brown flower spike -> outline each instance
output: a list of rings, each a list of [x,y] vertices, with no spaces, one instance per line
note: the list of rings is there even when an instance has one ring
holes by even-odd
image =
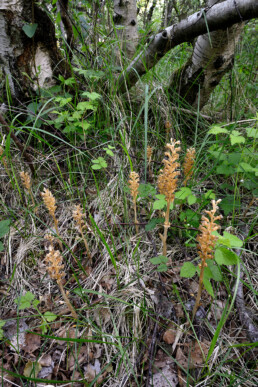
[[[45,188],[44,189],[44,190],[41,194],[44,203],[48,211],[54,222],[55,229],[58,236],[60,238],[59,232],[58,227],[58,222],[55,215],[56,208],[56,201],[53,195],[49,189]],[[60,239],[59,240],[59,244],[61,249],[62,249],[62,244]]]
[[[159,234],[163,244],[163,256],[166,256],[167,252],[167,247],[166,243],[167,237],[167,232],[170,225],[169,220],[169,216],[170,206],[173,202],[175,197],[175,193],[177,186],[178,176],[180,175],[180,171],[178,169],[180,165],[178,161],[179,157],[179,153],[181,149],[178,145],[180,144],[180,141],[175,141],[171,139],[171,143],[167,144],[166,147],[165,157],[167,157],[162,160],[165,166],[161,172],[158,178],[158,187],[160,194],[165,195],[167,206],[165,217],[164,228],[164,235]]]
[[[136,202],[138,193],[139,185],[139,174],[133,171],[130,174],[128,183],[130,188],[130,192],[133,199],[134,209],[134,214],[135,222],[136,232],[137,234],[139,230],[137,216],[137,211]]]
[[[214,259],[214,250],[216,242],[218,238],[214,235],[212,233],[221,227],[215,222],[222,219],[222,215],[214,215],[218,209],[218,203],[222,200],[212,200],[212,210],[206,210],[205,212],[208,216],[202,215],[201,223],[199,227],[200,234],[198,235],[196,239],[198,243],[198,253],[201,259],[201,263],[199,264],[200,272],[198,292],[195,305],[193,311],[193,319],[199,306],[203,284],[204,269],[207,267],[206,259]]]
[[[71,312],[73,317],[77,319],[79,317],[78,316],[75,310],[70,302],[64,289],[62,284],[62,280],[65,275],[64,270],[63,259],[61,254],[60,251],[56,250],[51,246],[50,245],[49,252],[46,256],[45,259],[49,266],[48,266],[47,270],[49,273],[51,278],[55,280],[56,280],[60,290],[65,302],[66,302],[67,306]]]
[[[23,171],[21,173],[20,171],[20,176],[22,184],[24,187],[28,192],[30,196],[34,207],[35,207],[35,202],[32,194],[31,187],[31,179],[28,173]]]
[[[193,170],[195,161],[195,148],[188,148],[186,154],[183,166],[184,176],[184,181],[183,183],[186,187],[188,180],[190,180],[193,174]]]

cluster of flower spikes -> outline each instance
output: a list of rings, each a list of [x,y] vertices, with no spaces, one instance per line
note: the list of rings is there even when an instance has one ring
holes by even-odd
[[[171,139],[171,143],[166,145],[167,152],[165,152],[165,157],[163,160],[164,165],[165,165],[158,178],[158,187],[160,194],[165,195],[166,201],[170,203],[173,202],[175,196],[174,193],[177,187],[178,176],[180,175],[180,171],[177,169],[181,166],[178,161],[179,157],[179,153],[181,149],[178,145],[180,144],[180,141],[175,141]]]
[[[198,248],[198,252],[204,266],[208,265],[205,263],[206,259],[213,259],[214,255],[214,248],[217,240],[217,236],[213,235],[212,233],[220,228],[220,225],[217,224],[216,221],[221,219],[223,215],[215,215],[218,208],[218,203],[222,200],[220,199],[216,201],[212,199],[212,210],[205,210],[206,213],[209,217],[202,215],[201,223],[199,227],[200,233],[196,239],[199,245]]]
[[[49,252],[46,256],[45,259],[49,266],[47,269],[52,279],[55,279],[58,283],[61,282],[61,281],[65,274],[64,271],[64,265],[62,265],[62,261],[63,261],[61,253],[57,250],[55,250],[51,245],[49,248]]]
[[[133,172],[130,173],[128,184],[129,184],[131,196],[133,197],[134,202],[136,202],[137,194],[138,196],[139,182],[139,177],[138,173],[137,173],[133,171]]]

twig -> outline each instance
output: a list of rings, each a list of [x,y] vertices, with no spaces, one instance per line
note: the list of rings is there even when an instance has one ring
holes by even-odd
[[[0,112],[0,122],[8,134],[10,134],[11,137],[16,145],[19,149],[24,158],[28,164],[30,168],[33,175],[34,177],[35,175],[35,170],[33,165],[33,161],[32,157],[28,154],[23,143],[19,140],[11,130],[7,123],[4,119]]]

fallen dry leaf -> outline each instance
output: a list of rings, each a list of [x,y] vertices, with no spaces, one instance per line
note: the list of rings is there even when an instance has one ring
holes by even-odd
[[[37,335],[30,333],[26,333],[25,338],[25,344],[24,348],[23,348],[26,353],[30,353],[30,354],[37,350],[41,345],[41,337],[38,335]]]
[[[6,322],[3,328],[5,337],[10,340],[10,348],[12,351],[16,351],[18,352],[25,347],[25,339],[26,333],[25,331],[29,329],[29,326],[26,324],[25,319],[20,318],[22,319],[19,319],[19,322],[15,320],[11,320]]]
[[[173,344],[176,336],[176,331],[173,329],[169,329],[164,333],[163,338],[164,342],[168,344]]]
[[[28,361],[26,365],[25,366],[24,370],[23,375],[27,377],[32,377],[36,378],[38,375],[42,367],[41,366],[38,362],[36,362]]]

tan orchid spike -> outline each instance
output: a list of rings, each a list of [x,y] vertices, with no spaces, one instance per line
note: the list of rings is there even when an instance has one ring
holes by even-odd
[[[62,256],[59,250],[56,250],[51,246],[50,245],[49,252],[46,256],[45,259],[48,265],[47,271],[48,271],[51,278],[57,281],[57,283],[62,295],[67,306],[71,312],[73,317],[77,320],[78,316],[75,310],[69,300],[67,294],[66,294],[62,284],[62,280],[65,275],[64,270],[64,265],[62,264],[63,260]]]
[[[212,210],[206,210],[205,212],[208,216],[202,215],[201,223],[199,227],[200,232],[196,239],[198,243],[198,253],[202,262],[199,265],[200,270],[199,283],[198,291],[195,304],[193,311],[193,320],[199,306],[203,285],[204,268],[207,267],[206,259],[214,259],[214,250],[216,242],[218,238],[214,235],[212,233],[221,227],[215,222],[222,219],[222,215],[216,215],[216,211],[218,210],[218,204],[221,200],[219,199],[218,201],[212,200]]]
[[[137,217],[137,209],[136,204],[139,186],[139,174],[133,171],[130,174],[128,183],[130,188],[130,192],[133,199],[134,209],[134,218],[136,230],[136,233],[140,232],[139,231],[139,229]]]
[[[55,229],[58,236],[60,238],[58,227],[58,222],[55,215],[56,208],[56,201],[50,190],[46,188],[44,188],[44,190],[41,194],[44,203],[48,211],[54,222]],[[62,251],[62,244],[60,239],[58,241],[61,249]]]
[[[166,147],[165,157],[167,157],[163,159],[164,166],[165,165],[158,178],[158,187],[160,194],[165,195],[167,206],[165,215],[164,230],[164,235],[159,234],[163,244],[163,256],[167,256],[167,246],[166,242],[168,229],[170,225],[169,220],[169,215],[170,207],[173,202],[175,197],[175,193],[177,186],[178,177],[180,173],[178,169],[180,165],[178,161],[179,157],[179,153],[181,149],[178,145],[180,145],[180,141],[175,141],[171,139],[171,143],[167,144]]]
[[[35,207],[35,203],[32,192],[31,187],[31,179],[28,173],[23,171],[21,172],[20,173],[20,179],[21,177],[22,184],[24,187],[28,192],[31,198],[33,206]]]
[[[196,153],[195,148],[188,148],[186,154],[183,166],[184,176],[184,181],[183,183],[185,187],[187,184],[188,180],[190,180],[193,174],[195,159],[195,155]]]
[[[85,222],[83,219],[83,217],[81,205],[77,205],[74,210],[73,213],[73,217],[78,227],[84,243],[88,257],[88,258],[92,263],[92,259],[88,244],[83,231],[86,227]]]

